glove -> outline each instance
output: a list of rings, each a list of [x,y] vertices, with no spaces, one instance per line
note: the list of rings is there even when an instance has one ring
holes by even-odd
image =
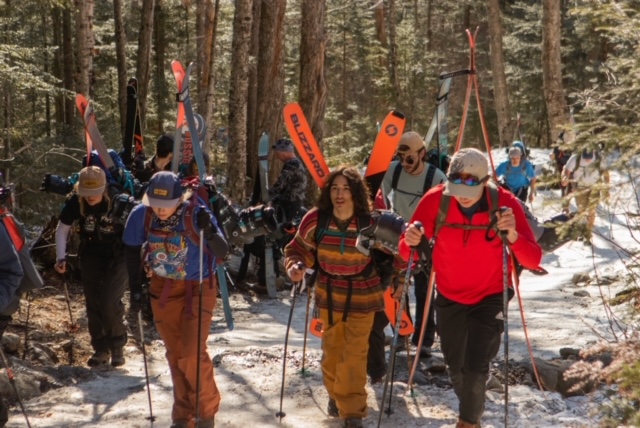
[[[144,301],[144,296],[142,292],[132,292],[130,295],[130,311],[138,313],[137,312],[141,311],[144,307],[145,302]]]
[[[196,224],[199,229],[203,230],[205,237],[210,237],[216,233],[217,231],[216,227],[213,224],[209,213],[205,208],[200,208],[196,216]]]

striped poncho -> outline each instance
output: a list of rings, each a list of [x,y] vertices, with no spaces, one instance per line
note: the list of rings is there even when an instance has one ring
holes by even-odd
[[[332,217],[328,227],[320,233],[320,242],[316,244],[316,229],[318,225],[318,211],[315,207],[305,215],[294,238],[285,248],[285,265],[287,270],[297,262],[301,262],[308,267],[313,267],[316,263],[316,254],[320,267],[315,286],[315,297],[317,306],[324,309],[329,309],[328,289],[331,288],[331,305],[333,311],[344,312],[346,308],[348,292],[351,283],[352,293],[348,311],[362,313],[380,311],[384,309],[383,290],[379,276],[370,257],[361,253],[356,247],[358,232],[357,217],[354,216],[344,232],[339,229]]]

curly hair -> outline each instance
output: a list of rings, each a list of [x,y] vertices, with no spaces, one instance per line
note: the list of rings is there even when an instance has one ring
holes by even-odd
[[[333,213],[333,206],[330,195],[331,191],[331,187],[336,177],[343,176],[347,179],[351,193],[354,205],[354,215],[361,215],[369,214],[373,209],[371,201],[369,197],[369,189],[366,182],[355,167],[343,165],[331,172],[326,181],[325,185],[322,189],[317,202],[318,209],[329,213]]]

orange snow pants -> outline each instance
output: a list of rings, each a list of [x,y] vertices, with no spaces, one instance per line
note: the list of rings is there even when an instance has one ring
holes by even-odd
[[[328,310],[320,308],[320,317],[326,328],[322,336],[322,347],[323,353],[321,363],[324,384],[330,398],[335,400],[338,408],[341,419],[354,418],[364,418],[367,414],[367,394],[365,389],[367,380],[367,357],[369,345],[369,336],[372,329],[375,312],[365,314],[352,312],[348,313],[347,322],[342,321],[342,312],[333,312],[334,325],[329,325]]]
[[[174,280],[152,275],[150,287],[151,302],[155,325],[166,347],[166,357],[170,368],[173,385],[174,401],[171,420],[192,426],[192,419],[196,417],[197,350],[199,281]],[[200,347],[200,379],[199,414],[201,420],[213,419],[219,408],[220,395],[214,379],[213,363],[207,352],[207,343],[212,315],[216,300],[216,287],[210,287],[209,279],[204,279],[203,290]]]

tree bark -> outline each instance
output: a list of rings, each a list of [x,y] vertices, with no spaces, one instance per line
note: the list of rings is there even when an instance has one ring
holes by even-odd
[[[263,0],[254,0],[252,11],[252,22],[250,46],[249,57],[250,64],[248,72],[249,83],[248,88],[247,115],[247,176],[255,179],[257,163],[257,135],[261,132],[257,127],[257,105],[258,87],[260,83],[258,80],[258,67],[257,60],[259,53],[261,30],[261,13]]]
[[[563,126],[569,122],[569,117],[567,104],[564,93],[562,79],[561,42],[561,2],[554,0],[543,0],[542,56],[543,84],[544,97],[547,109],[547,116],[551,135],[546,138],[555,139],[561,131]]]
[[[123,14],[122,13],[123,9],[122,0],[113,0],[116,54],[116,58],[118,77],[118,104],[120,116],[120,123],[121,133],[124,135],[125,124],[126,120],[127,89],[128,81],[126,59],[126,34],[124,26]]]
[[[151,50],[151,44],[153,27],[154,13],[154,0],[143,0],[138,43],[138,54],[136,64],[136,75],[138,82],[138,96],[141,125],[141,129],[145,130],[146,118],[146,98],[148,91],[150,72]]]
[[[53,57],[51,62],[52,70],[52,74],[63,83],[63,67],[62,26],[62,14],[59,6],[54,5],[50,8],[52,19],[52,45],[57,47],[53,54]],[[54,99],[55,121],[59,124],[65,123],[64,108],[65,99],[63,94],[55,94]]]
[[[385,2],[381,1],[375,5],[374,11],[374,15],[376,34],[376,38],[384,48],[388,46],[387,33],[386,34],[385,20],[384,3]]]
[[[157,125],[155,128],[158,135],[164,134],[163,123],[169,114],[171,97],[166,79],[165,72],[167,65],[165,58],[166,36],[165,30],[166,20],[166,14],[161,0],[156,0],[154,11],[154,18],[153,29],[154,41],[153,46],[155,70],[154,68],[155,78],[155,90],[157,109]]]
[[[228,173],[227,187],[230,198],[239,201],[245,200],[246,159],[247,155],[246,147],[247,143],[247,112],[249,55],[251,38],[253,0],[237,0],[233,25],[232,60],[229,100],[229,120]]]
[[[71,12],[70,8],[62,8],[62,39],[63,61],[63,86],[66,91],[74,92],[75,82],[74,75],[75,61],[72,38],[73,37]],[[64,123],[71,129],[74,124],[74,117],[76,113],[74,97],[66,95],[64,105]]]
[[[207,76],[207,84],[205,104],[205,108],[203,112],[208,131],[208,135],[215,136],[217,130],[214,124],[213,118],[215,109],[215,91],[216,77],[214,64],[216,40],[217,26],[219,14],[219,4],[220,0],[215,0],[215,4],[210,3],[207,8],[208,22],[208,26],[207,32],[210,36],[210,55],[208,59]],[[215,156],[216,152],[214,149],[214,162],[216,161]]]
[[[256,130],[258,134],[249,146],[257,149],[258,136],[264,131],[270,136],[270,144],[274,143],[281,136],[283,119],[282,112],[285,98],[284,85],[284,58],[285,54],[284,37],[284,21],[286,5],[286,0],[262,0],[262,6],[258,55],[257,80],[258,84],[257,99]],[[281,169],[279,163],[271,156],[270,178],[271,182],[275,180]],[[255,171],[257,167],[257,156],[249,157],[249,162],[253,162],[251,171]]]
[[[401,95],[401,90],[398,75],[397,42],[396,44],[396,30],[395,19],[396,15],[395,4],[395,0],[388,0],[386,15],[387,22],[389,43],[388,47],[389,65],[388,63],[390,81],[392,88],[392,103],[397,106]]]
[[[212,77],[211,68],[213,67],[214,45],[214,34],[217,18],[213,0],[204,0],[203,11],[203,35],[202,48],[200,56],[201,70],[200,78],[198,88],[198,110],[205,120],[207,127],[207,137],[205,135],[204,146],[207,150],[208,148],[211,135],[215,135],[215,131],[212,127],[212,102],[214,94],[214,87],[210,87],[210,80]]]
[[[326,69],[325,67],[328,38],[325,27],[326,15],[326,0],[302,0],[301,27],[300,68],[299,103],[304,112],[313,134],[321,151],[323,147],[324,121],[327,99]],[[312,201],[318,189],[313,180],[309,178],[308,183],[307,202]]]
[[[93,0],[75,0],[76,12],[76,57],[78,58],[76,70],[76,92],[81,93],[88,97],[92,97],[93,67],[93,51],[94,47],[93,28],[93,13],[94,5]]]
[[[501,146],[507,147],[511,144],[512,132],[511,120],[510,116],[511,112],[509,102],[504,62],[503,41],[503,34],[502,19],[499,0],[488,0],[487,7],[489,28],[490,44],[490,58],[492,74],[494,94],[494,106],[497,116],[499,138]]]

